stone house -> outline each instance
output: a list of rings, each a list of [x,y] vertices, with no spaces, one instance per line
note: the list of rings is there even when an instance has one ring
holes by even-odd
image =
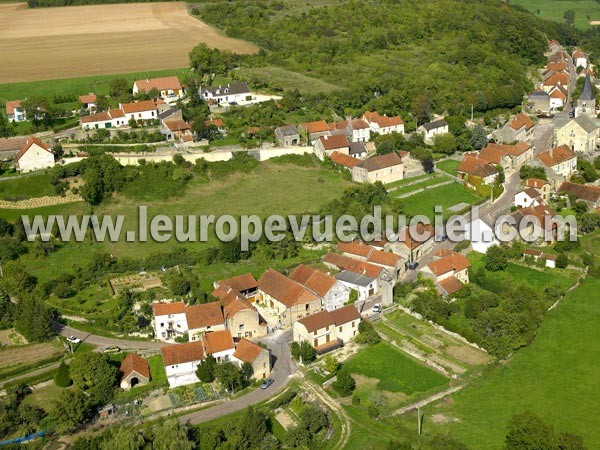
[[[364,182],[373,183],[379,181],[386,184],[398,181],[404,178],[404,165],[399,155],[396,152],[368,158],[362,161],[352,169],[352,177],[355,182],[366,183]]]

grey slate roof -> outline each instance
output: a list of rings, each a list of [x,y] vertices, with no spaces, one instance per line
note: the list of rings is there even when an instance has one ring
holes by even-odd
[[[585,115],[581,115],[574,119],[573,119],[576,123],[582,127],[588,134],[593,132],[599,128],[600,128],[600,121],[589,116]]]
[[[159,121],[160,120],[164,120],[171,116],[181,111],[177,108],[171,108],[167,110],[166,110],[161,113],[158,114]]]
[[[298,135],[299,133],[297,127],[294,125],[286,125],[284,126],[276,127],[275,132],[280,134],[283,136],[291,136]]]
[[[423,124],[423,127],[428,131],[430,131],[434,129],[441,128],[445,126],[448,126],[448,122],[443,119],[439,120]]]
[[[211,92],[213,96],[220,96],[250,93],[250,90],[246,82],[236,82],[228,84],[227,86],[222,86],[202,87],[200,91],[206,91]]]
[[[582,93],[579,98],[579,100],[584,100],[588,101],[590,100],[594,100],[594,96],[593,94],[591,82],[591,78],[589,74],[587,74],[585,80],[583,89]]]
[[[335,278],[340,281],[346,282],[355,285],[365,287],[369,286],[376,279],[371,277],[353,272],[345,270],[335,275]]]
[[[533,101],[540,100],[548,100],[549,98],[549,94],[543,91],[533,91],[529,96],[529,100]]]
[[[352,155],[364,153],[366,153],[366,148],[363,142],[351,142],[349,145],[349,154]]]

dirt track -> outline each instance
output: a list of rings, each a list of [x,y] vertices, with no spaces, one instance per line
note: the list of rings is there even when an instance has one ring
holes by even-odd
[[[257,51],[256,47],[244,41],[226,37],[214,29],[188,15],[185,4],[179,2],[160,3],[121,4],[29,9],[23,4],[0,4],[0,56],[0,83],[86,76],[184,67],[188,65],[188,53],[196,44],[203,42],[212,47],[230,50],[237,53],[251,53]]]

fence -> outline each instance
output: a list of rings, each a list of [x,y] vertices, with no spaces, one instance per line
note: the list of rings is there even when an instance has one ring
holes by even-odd
[[[45,431],[39,431],[39,432],[27,435],[27,436],[12,439],[1,441],[0,442],[0,446],[8,445],[13,444],[19,444],[21,443],[30,441],[37,438],[45,436]]]

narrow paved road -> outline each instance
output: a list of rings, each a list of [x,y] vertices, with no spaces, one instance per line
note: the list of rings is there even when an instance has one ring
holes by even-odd
[[[101,347],[113,346],[117,346],[123,349],[158,349],[167,344],[163,342],[129,340],[122,338],[110,338],[91,334],[69,327],[70,326],[59,325],[59,332],[62,336],[67,337],[72,335],[80,339],[84,342]]]
[[[249,406],[266,400],[278,393],[286,386],[292,375],[296,370],[296,366],[290,355],[290,345],[292,338],[292,330],[275,332],[271,337],[261,340],[267,345],[271,352],[274,363],[270,377],[276,381],[267,389],[257,389],[241,397],[226,402],[207,409],[188,414],[180,417],[179,420],[183,423],[197,424],[218,418],[219,417],[239,411]]]

